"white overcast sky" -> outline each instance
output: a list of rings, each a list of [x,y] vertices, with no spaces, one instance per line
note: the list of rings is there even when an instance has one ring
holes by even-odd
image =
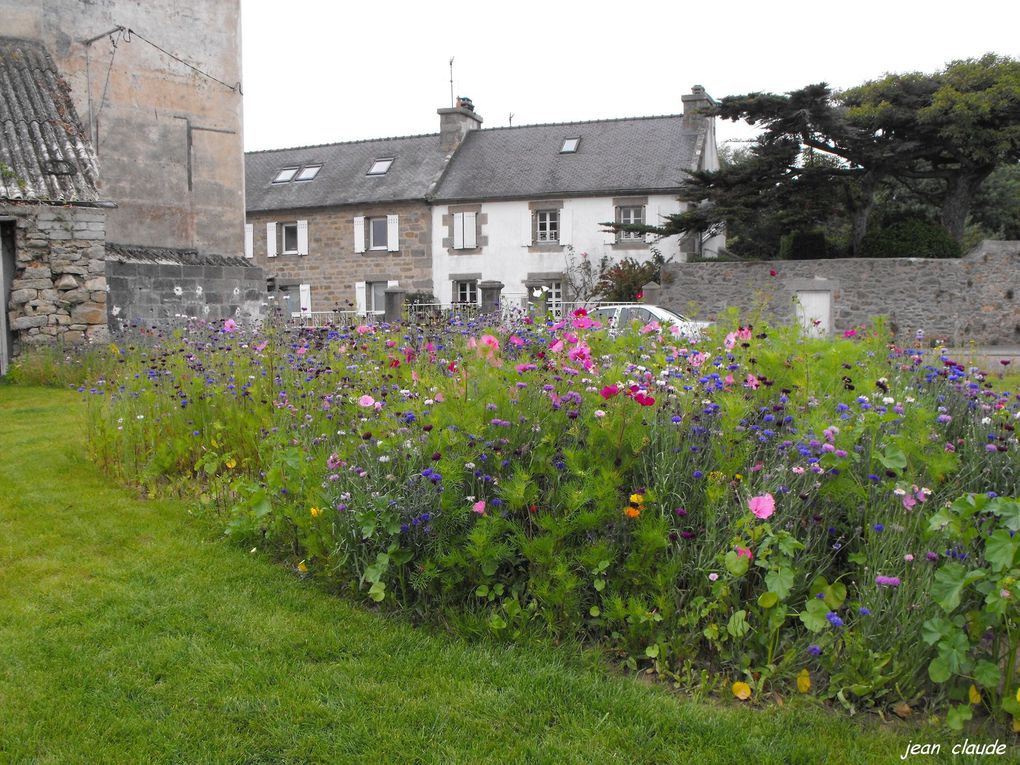
[[[746,2],[573,2],[521,0],[494,2],[336,2],[329,0],[242,0],[242,24],[245,150],[254,150],[438,132],[437,108],[450,106],[449,59],[454,56],[454,93],[472,98],[485,127],[516,125],[681,113],[681,96],[699,83],[715,98],[756,91],[786,92],[821,80],[838,88],[856,85],[889,72],[935,71],[950,61],[991,52],[1020,57],[1020,2],[1016,0],[972,0],[964,4],[933,0],[862,0],[838,3]],[[747,127],[719,121],[719,141],[750,136]]]

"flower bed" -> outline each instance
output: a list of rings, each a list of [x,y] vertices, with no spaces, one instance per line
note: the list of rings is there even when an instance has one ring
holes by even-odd
[[[155,492],[180,491],[228,512],[227,532],[246,545],[274,546],[299,568],[371,600],[428,619],[442,618],[464,632],[491,632],[517,640],[539,635],[601,642],[632,668],[650,668],[685,685],[726,684],[740,698],[759,698],[765,689],[816,694],[852,708],[950,703],[950,722],[958,727],[977,707],[1020,718],[1015,672],[1020,521],[1017,424],[1020,395],[996,391],[983,375],[944,358],[928,364],[922,351],[891,347],[880,326],[832,341],[803,338],[794,331],[721,323],[710,337],[694,344],[653,324],[612,336],[583,314],[542,325],[522,316],[496,324],[456,323],[441,330],[386,325],[297,334],[268,328],[255,335],[229,324],[178,332],[153,347],[116,348],[125,374],[90,389],[93,455],[111,472]]]

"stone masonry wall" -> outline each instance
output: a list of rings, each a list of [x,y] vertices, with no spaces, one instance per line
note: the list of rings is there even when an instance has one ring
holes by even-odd
[[[25,345],[38,345],[56,341],[77,345],[85,340],[102,340],[107,336],[106,281],[104,268],[105,211],[95,208],[25,204],[0,205],[0,218],[15,219],[15,273],[7,308],[15,345],[13,351],[15,356]]]
[[[109,320],[111,328],[119,330],[131,325],[161,325],[186,318],[215,321],[231,318],[242,320],[260,319],[266,298],[265,278],[262,269],[248,265],[196,265],[177,263],[130,262],[109,260],[105,266],[109,286]]]
[[[276,277],[278,282],[311,284],[312,311],[351,310],[355,302],[354,283],[398,280],[400,286],[412,291],[432,289],[431,232],[431,209],[423,203],[401,203],[332,208],[248,213],[247,222],[253,224],[254,262],[265,270],[267,277]],[[380,217],[395,214],[399,216],[399,252],[368,251],[355,254],[353,224],[355,216]],[[306,256],[278,254],[275,258],[267,258],[267,222],[287,223],[307,219],[309,252]]]
[[[698,319],[713,319],[728,306],[735,306],[745,315],[761,307],[766,318],[783,324],[796,321],[793,299],[798,290],[832,291],[832,330],[839,333],[870,321],[874,316],[886,315],[893,331],[902,337],[912,336],[917,329],[923,329],[928,338],[943,338],[954,344],[1003,345],[1020,344],[1020,242],[984,242],[963,258],[944,260],[914,259],[840,259],[799,261],[671,263],[663,269],[663,285],[653,300],[680,313],[696,313]]]

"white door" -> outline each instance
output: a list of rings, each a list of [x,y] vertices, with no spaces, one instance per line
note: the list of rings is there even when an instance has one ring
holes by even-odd
[[[796,309],[798,321],[805,330],[806,334],[817,336],[828,336],[831,331],[831,291],[797,291]]]

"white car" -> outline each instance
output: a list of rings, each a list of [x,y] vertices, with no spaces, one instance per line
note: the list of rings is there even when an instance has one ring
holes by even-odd
[[[671,325],[677,325],[682,335],[691,341],[702,338],[702,330],[711,325],[711,322],[693,320],[662,307],[653,305],[626,303],[615,304],[601,304],[588,311],[589,316],[601,322],[612,331],[628,329],[636,322],[642,327],[653,321],[657,321],[665,331]]]

